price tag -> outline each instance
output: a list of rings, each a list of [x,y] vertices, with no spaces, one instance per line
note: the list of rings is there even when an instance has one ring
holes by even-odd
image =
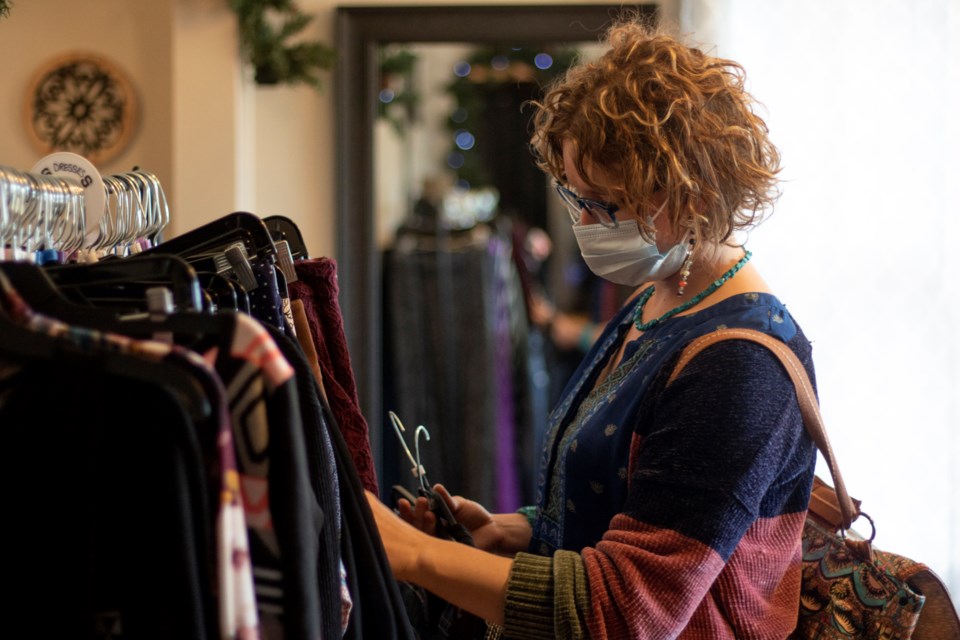
[[[33,166],[30,172],[45,175],[52,175],[80,186],[84,189],[85,222],[86,236],[88,244],[97,238],[100,232],[100,223],[105,213],[106,199],[106,191],[100,173],[92,163],[82,156],[69,152],[56,152],[44,157]]]

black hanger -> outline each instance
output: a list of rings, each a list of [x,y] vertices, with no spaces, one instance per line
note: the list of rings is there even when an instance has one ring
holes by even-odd
[[[185,260],[175,255],[157,254],[148,255],[144,253],[128,258],[104,260],[96,263],[82,264],[52,265],[44,267],[46,273],[64,296],[77,302],[100,307],[112,308],[125,313],[146,309],[146,290],[153,287],[162,286],[171,290],[176,311],[202,311],[203,307],[200,285],[196,272]]]
[[[147,360],[141,357],[102,349],[79,347],[66,336],[52,336],[29,329],[11,320],[0,303],[0,360],[22,364],[27,364],[38,361],[61,363],[67,358],[77,358],[110,374],[134,379],[163,386],[173,393],[194,420],[204,419],[211,416],[212,410],[209,400],[199,381],[184,370],[172,363]],[[0,289],[10,287],[10,280],[3,271],[0,275]]]
[[[235,212],[162,243],[138,255],[162,253],[174,254],[186,260],[199,272],[210,272],[228,276],[242,284],[248,290],[256,289],[256,279],[248,261],[254,259],[276,262],[277,250],[269,233],[261,219],[253,214],[242,212]],[[232,249],[238,245],[243,249]]]
[[[70,324],[100,331],[116,333],[130,337],[148,339],[159,333],[171,334],[176,344],[187,347],[192,347],[224,335],[232,335],[234,319],[230,313],[207,314],[190,311],[151,316],[146,310],[145,298],[133,313],[120,317],[116,308],[105,309],[78,304],[65,297],[49,277],[46,270],[26,262],[0,262],[0,275],[7,277],[18,294],[36,311]]]
[[[216,313],[174,313],[163,317],[146,314],[103,322],[97,328],[101,330],[121,334],[132,338],[151,339],[159,334],[172,336],[173,343],[198,352],[203,352],[214,346],[222,346],[223,339],[228,339],[234,335],[236,312],[223,311]]]
[[[272,238],[263,221],[256,215],[245,212],[235,212],[166,241],[138,255],[162,253],[175,254],[193,262],[192,258],[199,258],[211,256],[238,242],[243,244],[249,256],[265,257],[276,256],[276,250]]]
[[[204,313],[212,313],[216,312],[218,308],[210,292],[201,288],[200,294],[201,296],[201,311]]]
[[[104,314],[102,310],[74,303],[63,296],[43,269],[33,263],[25,262],[8,262],[0,261],[0,272],[8,281],[16,291],[34,310],[65,321],[87,326],[84,321],[103,318]]]
[[[263,218],[263,221],[275,242],[283,241],[287,242],[294,260],[305,259],[309,259],[309,253],[307,249],[301,232],[298,226],[290,219],[283,216],[276,215]]]
[[[239,311],[238,290],[242,289],[239,284],[217,273],[206,272],[197,273],[200,285],[204,292],[208,294],[218,310],[226,310]]]

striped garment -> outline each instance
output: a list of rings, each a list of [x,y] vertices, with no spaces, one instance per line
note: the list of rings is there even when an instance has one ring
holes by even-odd
[[[506,638],[710,639],[786,638],[795,625],[799,606],[801,533],[814,470],[815,448],[804,429],[792,384],[776,358],[760,345],[735,340],[714,345],[695,358],[668,388],[665,382],[684,344],[721,326],[754,328],[786,341],[814,377],[809,343],[779,300],[767,294],[742,294],[691,315],[670,319],[627,346],[622,364],[597,386],[594,382],[630,326],[632,304],[613,320],[573,378],[551,420],[541,471],[537,514],[529,552],[517,555],[508,585],[505,615]]]

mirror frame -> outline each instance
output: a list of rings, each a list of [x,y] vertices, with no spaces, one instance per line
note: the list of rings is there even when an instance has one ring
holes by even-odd
[[[340,305],[362,412],[369,424],[371,445],[377,472],[382,477],[382,432],[386,417],[382,405],[381,337],[382,317],[381,256],[376,244],[374,177],[374,125],[376,120],[379,71],[376,65],[378,46],[388,43],[423,42],[460,42],[480,44],[510,41],[529,43],[598,41],[608,23],[626,11],[655,15],[657,4],[636,4],[460,6],[436,6],[338,7],[336,29],[338,61],[335,81],[337,174],[336,242]]]

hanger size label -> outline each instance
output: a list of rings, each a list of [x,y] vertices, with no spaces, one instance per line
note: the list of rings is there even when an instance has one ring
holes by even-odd
[[[88,240],[96,239],[100,232],[100,223],[105,211],[106,201],[106,190],[100,172],[91,162],[82,156],[69,152],[55,152],[44,157],[33,166],[30,172],[54,176],[82,187],[84,191],[85,227]]]

